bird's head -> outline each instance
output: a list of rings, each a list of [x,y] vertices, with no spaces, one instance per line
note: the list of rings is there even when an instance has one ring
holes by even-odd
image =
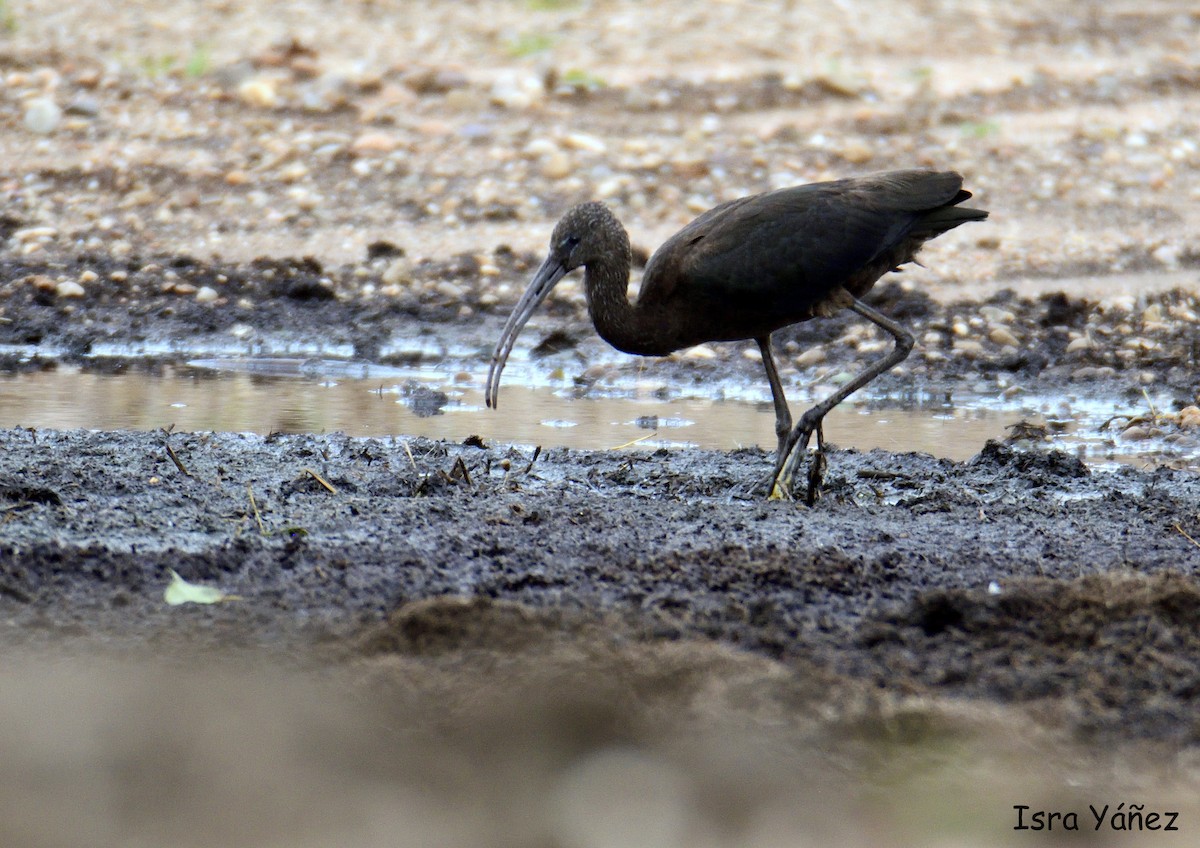
[[[496,407],[501,372],[518,335],[532,314],[565,275],[578,268],[600,260],[611,254],[620,261],[629,262],[630,249],[627,235],[611,210],[602,202],[592,201],[573,206],[559,221],[552,234],[547,257],[534,276],[511,315],[493,352],[485,395],[487,406]]]

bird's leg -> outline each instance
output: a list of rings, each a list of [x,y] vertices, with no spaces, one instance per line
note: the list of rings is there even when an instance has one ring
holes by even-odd
[[[785,457],[785,449],[792,427],[792,418],[773,358],[770,336],[766,335],[754,339],[760,348],[763,364],[770,387],[776,416],[775,429],[777,437],[777,450],[776,461],[777,467],[781,467]]]
[[[789,436],[786,451],[789,458],[782,470],[778,472],[772,487],[772,496],[777,491],[790,493],[793,478],[797,467],[803,456],[813,432],[818,432],[818,449],[823,448],[823,439],[820,431],[821,423],[826,414],[850,395],[881,374],[891,369],[907,358],[915,342],[913,336],[902,326],[855,297],[848,307],[891,334],[895,340],[895,346],[892,351],[866,368],[832,395],[803,414],[799,423]],[[816,502],[811,479],[807,502]],[[823,463],[823,455],[819,461]]]

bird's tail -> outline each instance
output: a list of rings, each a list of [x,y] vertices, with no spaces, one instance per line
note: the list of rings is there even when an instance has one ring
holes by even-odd
[[[961,189],[950,203],[931,210],[922,215],[911,232],[913,236],[924,239],[930,239],[964,223],[986,219],[989,215],[989,211],[968,207],[957,206],[972,196],[971,192]]]

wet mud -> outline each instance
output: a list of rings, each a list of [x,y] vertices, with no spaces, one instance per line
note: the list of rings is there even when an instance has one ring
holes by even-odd
[[[1200,681],[1200,595],[1194,580],[1200,561],[1200,477],[1182,470],[1095,472],[1067,454],[1020,451],[992,442],[966,463],[884,452],[832,451],[824,496],[814,508],[764,500],[760,487],[771,460],[766,452],[520,450],[503,446],[304,435],[43,432],[15,429],[0,434],[1,598],[15,643],[97,638],[196,645],[345,644],[413,605],[454,598],[454,617],[406,619],[404,644],[419,652],[457,640],[455,620],[492,615],[496,603],[515,603],[538,613],[548,638],[566,622],[608,621],[631,638],[653,644],[702,640],[897,693],[925,693],[1027,705],[1071,735],[1113,741],[1152,739],[1191,745],[1200,740],[1193,704]],[[167,608],[162,600],[170,569],[244,599],[211,607]],[[497,651],[517,650],[500,636]]]

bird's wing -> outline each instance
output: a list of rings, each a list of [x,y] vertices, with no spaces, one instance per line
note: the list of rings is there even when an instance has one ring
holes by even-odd
[[[922,215],[930,210],[958,200],[962,178],[952,172],[898,171],[867,177],[801,186],[744,198],[710,210],[666,242],[648,262],[639,301],[662,304],[679,297],[705,300],[734,307],[740,303],[772,307],[782,313],[800,313],[822,300],[867,265],[902,241]]]

